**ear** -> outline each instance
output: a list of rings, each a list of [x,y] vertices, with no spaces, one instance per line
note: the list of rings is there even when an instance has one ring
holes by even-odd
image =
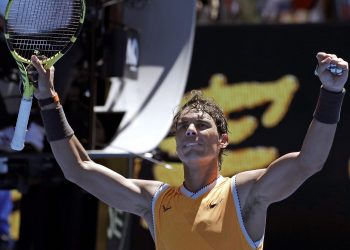
[[[223,134],[220,136],[219,143],[221,148],[226,148],[228,144],[228,134]]]

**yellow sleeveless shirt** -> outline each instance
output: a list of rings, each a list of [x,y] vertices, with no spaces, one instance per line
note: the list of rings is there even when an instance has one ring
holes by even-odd
[[[184,186],[178,187],[170,187],[165,184],[158,190],[153,199],[152,206],[155,241],[157,250],[228,250],[263,250],[263,239],[258,242],[253,242],[247,233],[243,223],[240,209],[239,200],[235,185],[235,176],[231,178],[226,178],[220,177],[217,181],[195,194],[187,190]]]

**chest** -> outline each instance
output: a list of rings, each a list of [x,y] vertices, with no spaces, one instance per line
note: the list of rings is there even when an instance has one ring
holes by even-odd
[[[176,250],[180,249],[187,250],[199,249],[204,250],[211,250],[234,249],[247,250],[256,249],[253,243],[248,240],[244,229],[241,225],[242,221],[240,214],[239,203],[235,204],[235,199],[231,190],[231,183],[226,180],[207,193],[194,199],[184,195],[175,188],[171,188],[162,194],[157,201],[155,206],[154,215],[156,237],[156,245],[158,250]]]
[[[162,201],[159,207],[158,214],[159,224],[162,229],[161,231],[171,233],[178,232],[176,233],[182,232],[185,234],[191,232],[210,234],[221,234],[226,226],[225,223],[232,220],[234,216],[234,206],[229,192],[220,189],[220,190],[212,192],[196,199],[177,194],[171,197],[166,197]]]

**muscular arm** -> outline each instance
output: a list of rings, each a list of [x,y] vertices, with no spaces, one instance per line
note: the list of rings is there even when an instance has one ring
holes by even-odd
[[[237,175],[237,185],[241,203],[243,217],[248,232],[254,240],[257,240],[263,235],[267,208],[272,203],[282,200],[286,198],[296,191],[304,181],[316,172],[321,170],[329,154],[333,141],[337,124],[325,124],[313,118],[306,135],[300,152],[289,153],[281,157],[272,163],[267,169],[261,170],[257,170],[241,173]],[[322,83],[324,87],[331,91],[337,92],[341,91],[347,79],[348,64],[341,59],[336,58],[335,56],[319,52],[318,56],[320,73],[319,74]],[[326,66],[332,61],[335,61],[347,71],[341,76],[334,76],[326,70]]]
[[[128,179],[106,167],[96,163],[90,159],[88,155],[76,137],[74,135],[70,138],[56,141],[50,143],[52,151],[66,178],[75,183],[110,206],[120,209],[120,210],[136,214],[143,217],[149,212],[152,196],[156,189],[156,187],[161,183],[154,181],[136,180]]]
[[[57,140],[52,140],[50,143],[53,153],[66,178],[75,183],[90,193],[111,206],[120,210],[136,214],[143,217],[149,216],[152,197],[160,183],[156,181],[136,180],[128,179],[108,168],[94,162],[90,158],[85,150],[76,137],[73,135],[66,138],[60,138]],[[37,58],[33,55],[32,61],[39,74],[39,84],[36,90],[35,95],[37,99],[44,99],[54,95],[54,87],[53,83],[54,71],[53,67],[49,70],[44,69]],[[42,108],[42,109],[56,109],[60,104],[53,103]]]
[[[237,179],[238,190],[241,202],[242,214],[249,235],[255,240],[259,240],[263,234],[265,229],[265,221],[267,209],[269,205],[275,202],[280,201],[286,198],[296,191],[305,180],[318,171],[321,170],[328,156],[336,129],[336,125],[330,125],[321,123],[313,119],[306,135],[301,151],[287,154],[281,157],[275,161],[266,169],[249,171],[238,174]]]
[[[266,171],[257,176],[256,183],[251,191],[254,192],[255,199],[261,199],[267,205],[284,199],[290,195],[309,177],[318,171],[321,170],[328,156],[333,140],[336,128],[336,124],[332,124],[332,125],[321,123],[314,119],[311,123],[307,133],[305,137],[303,145],[300,152],[296,152],[285,155],[273,162],[266,170]]]

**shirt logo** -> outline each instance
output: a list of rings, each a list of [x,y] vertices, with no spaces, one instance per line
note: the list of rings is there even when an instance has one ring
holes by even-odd
[[[220,201],[211,201],[207,206],[208,209],[212,209],[218,206],[223,200],[223,199],[218,200]]]
[[[162,205],[163,211],[164,213],[171,209],[173,207],[169,206]]]

